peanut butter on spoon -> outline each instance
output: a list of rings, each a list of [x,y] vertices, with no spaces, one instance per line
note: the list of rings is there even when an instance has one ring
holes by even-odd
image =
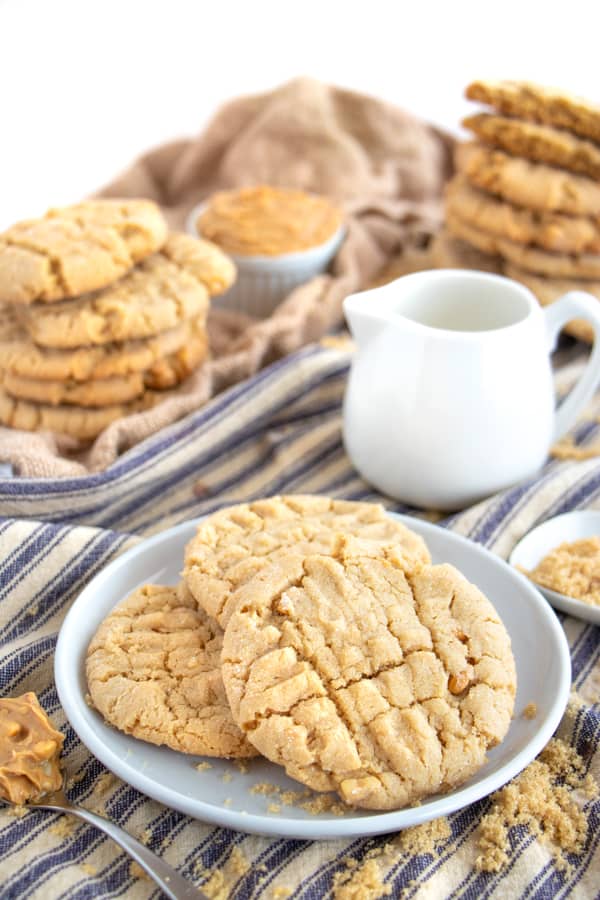
[[[27,692],[18,698],[0,698],[0,797],[18,805],[39,799],[44,795],[60,789],[63,781],[59,759],[65,737],[54,728],[33,692]]]

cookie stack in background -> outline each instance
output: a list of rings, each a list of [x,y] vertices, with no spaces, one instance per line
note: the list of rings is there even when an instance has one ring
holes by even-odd
[[[0,236],[0,424],[27,430],[50,430],[85,442],[93,439],[112,421],[160,402],[167,390],[177,387],[203,363],[208,354],[206,322],[210,296],[226,290],[235,278],[235,266],[216,246],[184,234],[170,233],[158,206],[147,200],[99,200],[51,211],[40,219],[18,223]]]
[[[466,118],[462,123],[478,140],[457,145],[455,159],[457,172],[446,188],[446,227],[435,239],[432,251],[435,266],[473,268],[502,273],[526,285],[545,306],[570,290],[585,290],[600,299],[600,107],[552,89],[525,83],[509,81],[489,82],[475,81],[466,88],[466,96],[493,108]],[[591,342],[593,336],[589,324],[575,321],[566,328],[572,335]]]

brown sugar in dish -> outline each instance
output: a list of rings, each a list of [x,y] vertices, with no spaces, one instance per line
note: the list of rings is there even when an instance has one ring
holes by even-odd
[[[600,537],[593,536],[561,544],[545,556],[533,570],[525,572],[529,578],[537,584],[593,606],[600,606]]]
[[[305,250],[322,245],[333,236],[340,226],[342,219],[342,213],[327,198],[308,194],[302,191],[277,188],[263,185],[216,193],[210,200],[208,206],[198,219],[197,226],[199,233],[216,244],[224,251],[239,256],[267,256],[272,257]]]

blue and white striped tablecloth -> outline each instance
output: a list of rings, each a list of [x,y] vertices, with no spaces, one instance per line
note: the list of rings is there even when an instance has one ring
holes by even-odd
[[[334,896],[341,900],[367,900],[381,896],[431,898],[600,897],[600,799],[567,784],[568,799],[582,810],[589,826],[581,853],[567,855],[567,866],[558,864],[551,846],[524,824],[510,830],[507,861],[498,873],[481,872],[477,866],[481,821],[494,802],[488,798],[450,816],[437,833],[318,843],[250,836],[204,825],[158,804],[107,773],[79,742],[60,708],[53,681],[53,650],[63,617],[82,587],[110,560],[142,537],[230,503],[282,492],[325,493],[339,497],[383,501],[390,509],[406,509],[374,494],[352,468],[341,444],[340,408],[349,358],[343,351],[312,346],[277,363],[213,400],[210,404],[129,451],[104,473],[58,480],[0,479],[0,690],[7,696],[33,690],[66,736],[63,764],[72,780],[71,795],[75,801],[96,806],[148,844],[214,898],[317,898]],[[0,898],[35,900],[160,896],[152,883],[139,877],[122,851],[92,828],[56,815],[31,812],[19,818],[0,810]],[[547,517],[576,508],[600,508],[600,458],[580,462],[551,461],[537,477],[441,522],[506,557],[523,533]],[[600,645],[598,629],[572,618],[563,618],[573,664],[573,695],[558,736],[580,753],[585,772],[600,780]],[[574,434],[579,441],[598,441],[596,422],[587,421]]]

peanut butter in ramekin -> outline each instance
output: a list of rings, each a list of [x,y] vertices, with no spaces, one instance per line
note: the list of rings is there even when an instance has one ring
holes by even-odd
[[[309,194],[299,190],[284,189],[263,185],[216,193],[210,200],[208,205],[198,218],[197,227],[199,234],[212,241],[228,253],[239,256],[266,256],[273,257],[302,251],[322,245],[330,239],[340,227],[342,220],[342,212],[324,197]]]

